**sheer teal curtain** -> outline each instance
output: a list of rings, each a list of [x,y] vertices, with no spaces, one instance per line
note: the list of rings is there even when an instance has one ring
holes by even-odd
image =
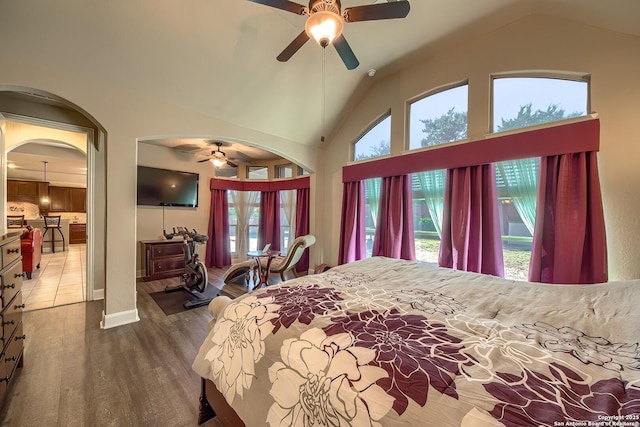
[[[427,208],[439,237],[442,237],[442,226],[444,199],[445,177],[445,171],[444,169],[421,172],[414,174],[419,182],[422,193],[426,203]]]
[[[535,222],[536,210],[537,187],[539,171],[539,158],[524,159],[504,161],[496,164],[498,170],[501,175],[508,192],[512,199],[515,208],[529,232],[533,235]]]
[[[381,178],[364,179],[365,193],[365,203],[366,217],[365,221],[366,231],[366,251],[367,257],[370,257],[372,253],[373,243],[373,239],[377,222],[379,208],[381,184]]]
[[[374,225],[377,223],[377,218],[380,196],[381,178],[365,179],[364,181],[365,185],[365,195],[366,199],[365,202],[369,207],[371,217],[367,219],[371,219]]]

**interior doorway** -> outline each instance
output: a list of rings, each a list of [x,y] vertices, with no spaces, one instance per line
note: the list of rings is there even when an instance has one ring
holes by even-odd
[[[22,298],[26,306],[25,311],[47,308],[86,301],[90,295],[87,280],[87,194],[88,146],[86,133],[71,132],[9,121],[6,125],[5,148],[7,152],[7,215],[20,215],[24,217],[25,225],[40,230],[29,235],[32,239],[31,254],[22,254],[28,261],[22,264],[27,268],[22,290]],[[46,216],[59,217],[59,228],[45,228]],[[37,196],[29,193],[28,188],[37,188]],[[44,233],[44,241],[39,244]]]

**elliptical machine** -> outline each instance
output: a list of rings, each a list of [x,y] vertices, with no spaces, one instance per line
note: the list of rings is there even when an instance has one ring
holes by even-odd
[[[206,267],[199,259],[198,250],[198,246],[203,244],[208,240],[208,236],[198,233],[194,228],[191,232],[185,227],[178,227],[177,231],[173,227],[173,233],[168,233],[163,230],[164,237],[170,239],[176,236],[181,236],[184,240],[185,273],[181,277],[181,286],[166,286],[165,292],[185,291],[196,297],[184,302],[183,306],[187,309],[208,305],[212,298],[202,294],[205,290],[208,284],[208,275]]]

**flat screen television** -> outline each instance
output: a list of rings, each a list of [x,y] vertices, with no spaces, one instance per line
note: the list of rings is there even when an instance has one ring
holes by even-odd
[[[193,173],[171,170],[142,166],[138,166],[137,173],[137,205],[152,206],[165,206],[198,207],[198,192],[199,176],[197,173]]]

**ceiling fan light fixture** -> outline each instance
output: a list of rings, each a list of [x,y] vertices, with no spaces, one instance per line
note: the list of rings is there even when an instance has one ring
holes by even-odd
[[[314,40],[323,47],[325,47],[332,43],[335,39],[341,35],[344,27],[344,21],[342,17],[334,12],[326,10],[313,13],[307,20],[305,26],[305,30],[308,36]]]
[[[213,154],[213,156],[210,160],[214,167],[218,168],[224,166],[226,163],[226,157],[224,153],[220,151],[218,151]]]

